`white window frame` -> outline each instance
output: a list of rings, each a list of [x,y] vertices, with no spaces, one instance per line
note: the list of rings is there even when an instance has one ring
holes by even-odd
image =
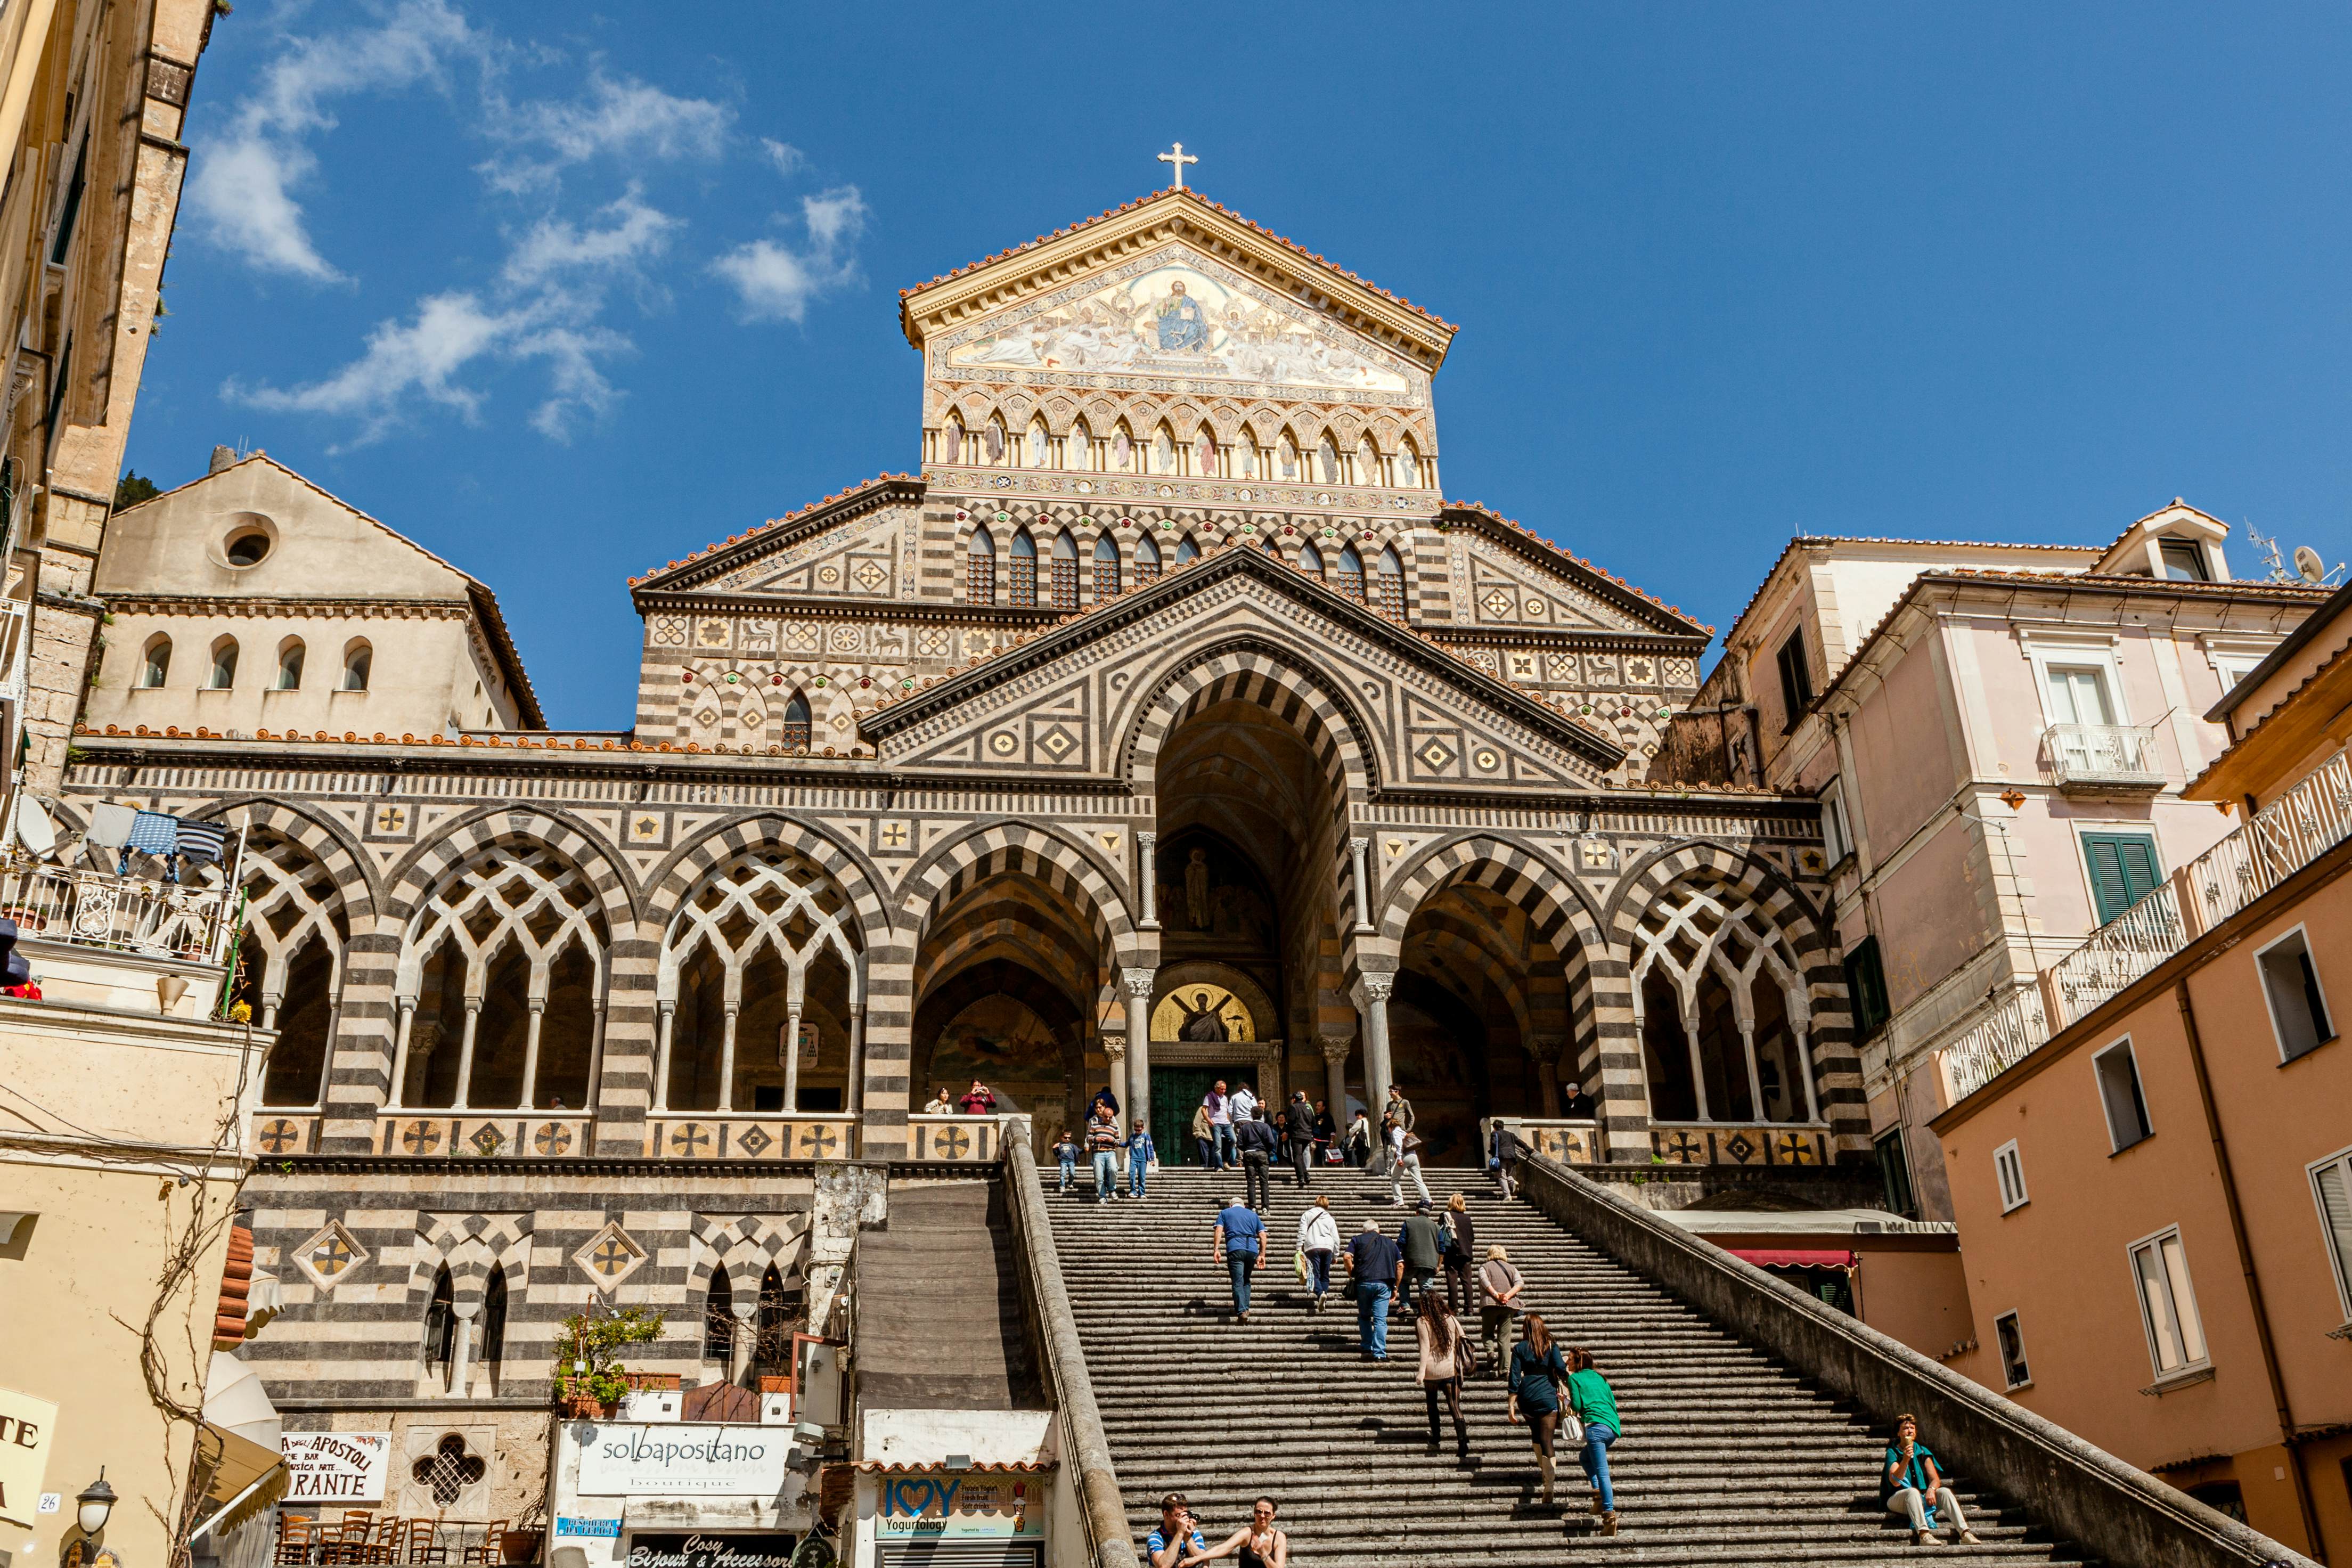
[[[2017,1140],[2013,1139],[1995,1149],[1993,1155],[1997,1183],[2004,1215],[2030,1203],[2030,1195],[2022,1173],[2021,1156]]]
[[[2012,1309],[1998,1314],[1994,1319],[1994,1351],[2002,1369],[2006,1391],[2013,1391],[2032,1386],[2030,1358],[2025,1354],[2022,1342],[2021,1321],[2018,1310]],[[2015,1325],[2020,1359],[2026,1374],[2023,1378],[2013,1378],[2008,1358],[2001,1346],[2000,1339],[2000,1325],[2005,1322]]]
[[[2084,637],[2040,635],[2021,629],[2019,635],[2025,654],[2033,669],[2035,692],[2043,715],[2043,729],[2069,721],[2055,714],[2051,699],[2051,667],[2095,667],[2101,671],[2110,710],[2110,723],[2117,727],[2132,727],[2121,668],[2119,640],[2113,637]]]
[[[2136,1047],[2132,1037],[2127,1034],[2093,1054],[2091,1059],[2095,1087],[2108,1131],[2111,1157],[2151,1140],[2156,1134],[2152,1112],[2148,1108],[2145,1079],[2137,1068]],[[2145,1119],[2147,1129],[2145,1134],[2127,1142],[2119,1142],[2107,1100],[2104,1078],[2099,1069],[2099,1063],[2118,1050],[2124,1051],[2130,1064],[2139,1108]]]
[[[2300,922],[2255,951],[2252,956],[2258,985],[2262,992],[2274,1037],[2279,1047],[2281,1064],[2298,1059],[2336,1038],[2340,1033],[2335,1026],[2335,1009],[2326,992],[2324,980],[2320,975],[2305,924]],[[2310,963],[2313,984],[2318,991],[2325,1021],[2329,1032],[2319,1037],[2308,1049],[2289,1055],[2263,960],[2273,950],[2297,940]]]
[[[1848,827],[1841,778],[1833,778],[1819,795],[1827,864],[1833,868],[1855,851]]]
[[[2134,1242],[2127,1247],[2126,1265],[2131,1291],[2139,1311],[2151,1367],[2159,1384],[2169,1384],[2211,1370],[2210,1343],[2194,1295],[2193,1272],[2187,1262],[2185,1240],[2177,1223]],[[2193,1316],[2205,1353],[2169,1371],[2163,1370],[2155,1334],[2155,1331],[2142,1283],[2138,1260],[2141,1252],[2154,1247],[2161,1262],[2161,1244],[2168,1238],[2179,1245],[2183,1281],[2189,1291],[2189,1311]],[[2172,1295],[2171,1305],[2177,1332],[2183,1321],[2179,1299]],[[2171,1295],[2172,1280],[2168,1269],[2162,1274],[2168,1293]],[[2182,1352],[2186,1359],[2187,1341],[2182,1337]]]
[[[2347,1186],[2352,1188],[2352,1145],[2311,1163],[2305,1169],[2313,1193],[2323,1249],[2328,1258],[2341,1310],[2346,1323],[2352,1324],[2352,1250],[2339,1255],[2336,1248],[2318,1182],[2322,1172],[2334,1165],[2346,1168]]]

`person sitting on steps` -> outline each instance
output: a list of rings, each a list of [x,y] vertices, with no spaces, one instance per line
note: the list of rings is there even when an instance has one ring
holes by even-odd
[[[1287,1568],[1287,1532],[1275,1528],[1276,1506],[1272,1498],[1261,1497],[1254,1500],[1252,1521],[1215,1547],[1181,1559],[1184,1565],[1235,1555],[1242,1568]]]
[[[1206,1552],[1207,1548],[1183,1492],[1170,1492],[1160,1501],[1160,1522],[1146,1536],[1145,1560],[1150,1568],[1175,1568],[1179,1562],[1189,1555]]]
[[[1906,1413],[1897,1416],[1894,1439],[1886,1450],[1881,1479],[1881,1495],[1888,1512],[1909,1520],[1914,1547],[1932,1544],[1939,1510],[1949,1516],[1953,1544],[1977,1544],[1979,1539],[1968,1527],[1957,1496],[1940,1472],[1933,1452],[1918,1441],[1917,1418]]]

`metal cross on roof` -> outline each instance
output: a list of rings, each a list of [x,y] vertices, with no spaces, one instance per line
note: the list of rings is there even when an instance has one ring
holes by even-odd
[[[1172,143],[1172,152],[1157,154],[1158,161],[1173,164],[1172,188],[1184,188],[1184,165],[1199,163],[1197,155],[1185,155],[1181,142]]]

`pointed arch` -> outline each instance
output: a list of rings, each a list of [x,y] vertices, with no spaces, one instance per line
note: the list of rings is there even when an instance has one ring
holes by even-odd
[[[1078,552],[1072,532],[1066,529],[1055,531],[1050,546],[1050,602],[1053,608],[1065,612],[1075,611],[1078,606]]]
[[[1009,603],[1017,606],[1034,606],[1037,602],[1038,581],[1037,551],[1034,536],[1025,525],[1013,531],[1009,552]]]
[[[1402,563],[1394,546],[1385,546],[1381,552],[1371,581],[1371,607],[1384,617],[1402,623],[1406,619],[1406,585]]]
[[[1026,458],[1028,466],[1032,468],[1045,468],[1052,466],[1052,438],[1043,413],[1033,415],[1028,430]]]
[[[1093,602],[1101,604],[1118,596],[1121,591],[1121,564],[1117,542],[1110,533],[1105,532],[1097,537],[1092,552],[1090,590]]]
[[[782,706],[779,743],[788,751],[804,750],[811,745],[813,735],[813,716],[810,703],[803,688],[794,686]]]
[[[1134,549],[1134,582],[1139,587],[1156,580],[1160,575],[1162,563],[1160,548],[1147,531],[1137,537]]]
[[[1336,573],[1332,584],[1342,595],[1360,604],[1365,601],[1365,579],[1361,557],[1352,544],[1343,544],[1339,552]]]
[[[1089,421],[1082,415],[1074,420],[1066,440],[1066,467],[1083,471],[1094,471],[1098,468]]]
[[[965,427],[961,414],[950,409],[942,423],[940,438],[940,460],[948,465],[960,464],[965,460]]]
[[[966,596],[969,603],[992,605],[996,602],[996,553],[994,538],[985,523],[973,527],[966,550]]]
[[[1297,564],[1300,573],[1320,579],[1324,578],[1326,567],[1322,554],[1312,541],[1303,542],[1299,549]]]
[[[1252,634],[1202,649],[1180,653],[1172,669],[1133,684],[1139,695],[1123,723],[1122,774],[1140,788],[1150,789],[1160,747],[1186,716],[1220,701],[1240,700],[1258,702],[1300,732],[1323,769],[1337,815],[1344,818],[1352,805],[1365,799],[1376,782],[1365,727],[1345,697],[1328,686],[1314,659]]]
[[[1195,536],[1190,532],[1186,532],[1176,545],[1175,564],[1181,566],[1201,559],[1202,552]]]

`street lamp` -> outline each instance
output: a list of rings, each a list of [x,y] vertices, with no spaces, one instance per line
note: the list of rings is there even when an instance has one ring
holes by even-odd
[[[78,1520],[84,1535],[91,1537],[99,1535],[104,1529],[117,1499],[116,1494],[105,1479],[103,1466],[100,1478],[78,1495]]]

